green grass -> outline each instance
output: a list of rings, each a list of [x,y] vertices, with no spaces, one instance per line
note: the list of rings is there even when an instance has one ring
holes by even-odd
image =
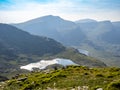
[[[110,68],[111,67],[103,68],[90,68],[83,66],[70,66],[64,69],[55,70],[48,72],[50,73],[36,72],[25,74],[20,74],[18,78],[7,81],[6,82],[6,87],[5,85],[4,90],[29,90],[27,89],[34,90],[45,90],[47,87],[52,88],[57,88],[58,90],[62,89],[63,90],[70,90],[70,88],[75,88],[79,86],[88,86],[89,88],[89,90],[94,90],[99,87],[99,88],[103,88],[103,90],[119,90],[120,86],[120,68],[114,68],[116,67]],[[27,78],[24,80],[19,80],[22,78]]]

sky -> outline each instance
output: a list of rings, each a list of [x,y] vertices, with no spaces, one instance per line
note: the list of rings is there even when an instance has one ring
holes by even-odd
[[[84,19],[88,18],[100,21],[104,20],[119,21],[120,21],[120,0],[0,0],[0,23],[17,23],[24,22],[28,20],[36,18],[47,15],[52,15],[59,16],[64,19],[74,21],[82,19]]]

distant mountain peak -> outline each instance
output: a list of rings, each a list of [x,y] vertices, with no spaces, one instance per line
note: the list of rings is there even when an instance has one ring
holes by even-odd
[[[47,15],[39,18],[42,20],[63,20],[61,17],[57,16],[49,15]]]
[[[55,21],[62,21],[63,19],[61,17],[52,15],[48,15],[40,17],[24,22],[25,23],[26,23],[30,24],[42,22]]]
[[[74,22],[79,23],[86,23],[97,22],[96,20],[90,19],[82,19]]]
[[[45,17],[54,18],[61,18],[59,16],[49,15],[45,15],[47,16],[42,16],[41,18]]]

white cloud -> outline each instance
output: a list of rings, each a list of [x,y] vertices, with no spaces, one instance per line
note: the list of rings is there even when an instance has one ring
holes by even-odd
[[[57,0],[54,2],[44,3],[40,3],[34,2],[33,0],[29,0],[33,2],[25,2],[25,0],[14,0],[14,5],[9,6],[9,10],[6,10],[0,11],[0,22],[5,22],[9,23],[18,22],[22,22],[30,19],[35,18],[46,15],[51,15],[49,14],[60,16],[65,19],[72,20],[76,20],[84,18],[90,18],[100,20],[109,19],[115,21],[120,20],[120,15],[119,11],[115,10],[114,11],[110,11],[104,8],[95,8],[95,6],[83,3],[85,1],[83,0]],[[98,0],[92,0],[92,2],[96,2],[100,0]],[[85,0],[87,1],[89,0]]]

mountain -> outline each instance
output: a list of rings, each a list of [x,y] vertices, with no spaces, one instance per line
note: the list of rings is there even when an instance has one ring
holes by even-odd
[[[13,69],[17,69],[18,68],[19,70],[19,65],[30,63],[30,62],[38,60],[36,57],[38,56],[40,57],[44,55],[54,55],[64,51],[65,49],[65,47],[61,44],[52,39],[44,37],[32,35],[13,26],[6,24],[0,24],[0,73],[7,73],[13,71]]]
[[[115,21],[117,22],[112,22],[112,23],[116,28],[120,28],[120,21]]]
[[[109,65],[115,66],[119,66],[120,62],[119,60],[120,52],[120,38],[119,40],[120,36],[120,22],[118,21],[119,22],[103,21],[99,21],[101,22],[96,21],[96,23],[93,19],[91,22],[89,21],[84,22],[79,20],[80,23],[79,24],[76,20],[76,24],[80,26],[81,29],[87,37],[86,41],[84,41],[83,45],[79,46],[82,48],[86,50],[87,48],[87,51],[91,52],[90,56],[91,55],[92,56],[100,59]],[[92,22],[93,21],[95,22]]]
[[[31,33],[32,34],[43,36],[49,37],[54,39],[60,42],[61,42],[66,45],[77,45],[81,43],[85,38],[85,36],[79,27],[79,26],[74,23],[75,22],[65,20],[59,17],[60,16],[55,16],[50,15],[46,16],[45,16],[38,18],[22,23],[16,24],[12,24],[15,26],[21,29]]]
[[[90,42],[94,44],[94,45],[99,47],[100,48],[105,49],[109,49],[110,47],[111,46],[116,45],[120,45],[120,38],[119,40],[120,36],[120,22],[103,21],[97,22],[98,21],[94,22],[88,22],[90,21],[87,22],[75,23],[79,25],[82,31],[86,34],[87,38],[88,42],[87,40],[88,44]]]
[[[120,44],[120,22],[113,22],[111,26],[113,26],[111,28],[113,29],[103,35],[103,39],[106,39],[104,40],[112,44]]]
[[[52,38],[60,42],[65,45],[74,46],[80,47],[77,49],[81,49],[86,50],[90,52],[90,56],[100,59],[109,65],[115,66],[119,66],[120,64],[118,64],[120,55],[120,34],[120,22],[112,22],[108,20],[104,21],[98,21],[91,19],[85,19],[79,20],[74,22],[65,20],[57,16],[47,15],[49,16],[44,16],[39,18],[33,19],[26,22],[17,24],[13,24],[13,25],[26,31],[36,35],[40,35]]]
[[[84,42],[86,43],[97,49],[106,50],[106,49],[110,49],[110,45],[111,46],[114,44],[118,44],[120,42],[119,39],[120,32],[119,28],[120,29],[119,25],[120,25],[118,22],[104,21],[100,21],[100,22],[93,20],[89,19],[91,20],[84,20],[86,21],[82,20],[76,21],[76,24],[80,26],[81,29],[87,37],[86,41]]]
[[[111,22],[109,21],[103,21],[99,22],[92,20],[87,22],[86,20],[86,22],[82,22],[83,20],[81,22],[79,21],[81,23],[76,22],[76,24],[80,26],[81,30],[86,34],[88,39],[96,39],[96,36],[98,40],[104,32],[105,33],[111,30],[112,28],[113,30],[113,26]]]

